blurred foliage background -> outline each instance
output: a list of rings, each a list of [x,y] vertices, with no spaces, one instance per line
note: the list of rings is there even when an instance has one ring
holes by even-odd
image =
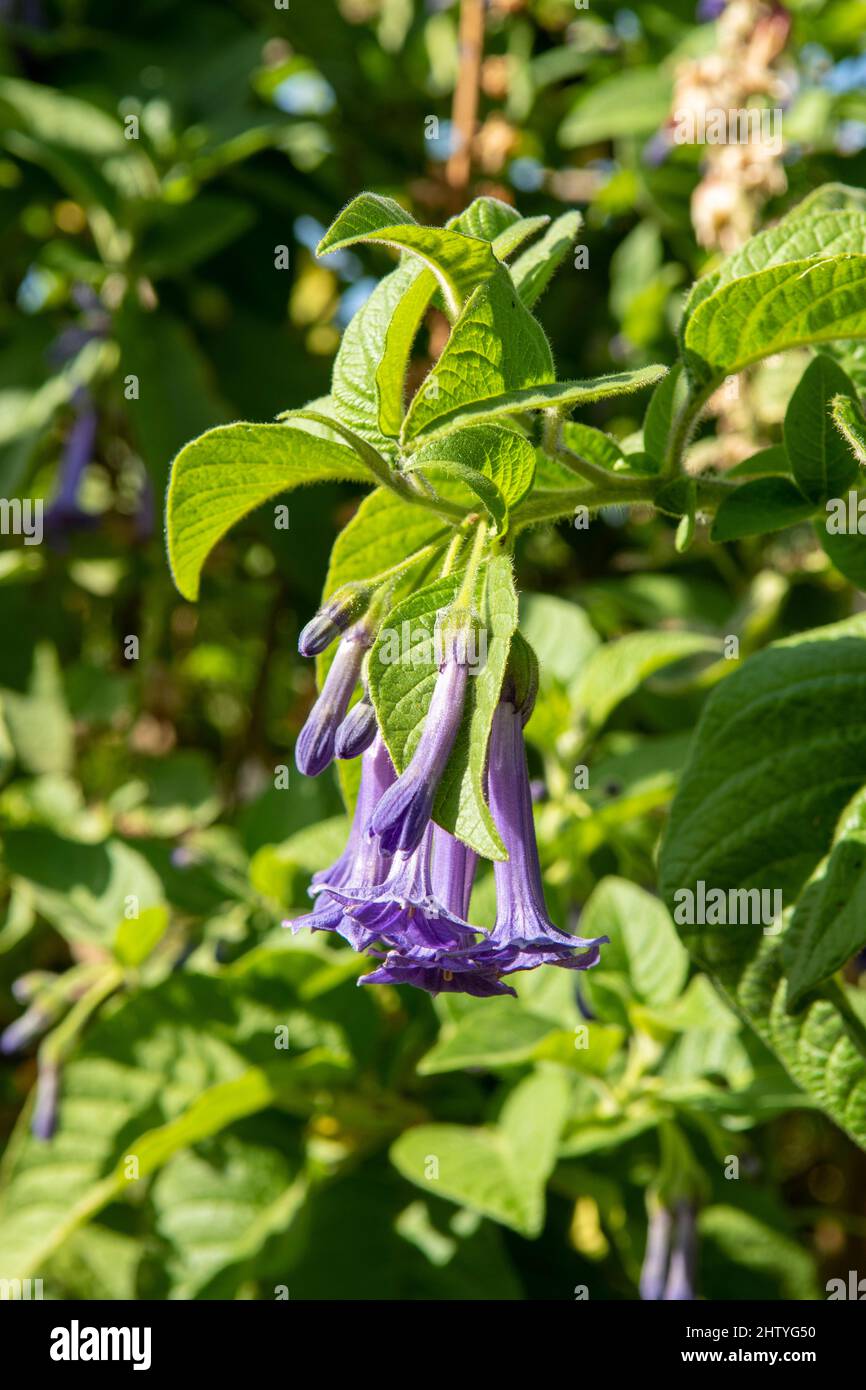
[[[293,494],[288,532],[255,514],[218,548],[195,609],[173,591],[162,544],[162,501],[172,454],[202,429],[232,419],[264,420],[325,392],[341,329],[389,264],[387,255],[339,253],[318,264],[311,249],[340,206],[365,187],[401,199],[421,221],[441,222],[481,192],[518,204],[525,215],[582,209],[581,264],[567,265],[539,309],[563,379],[672,358],[679,300],[697,273],[821,182],[863,183],[866,172],[866,2],[803,0],[773,9],[741,0],[634,4],[509,0],[464,5],[463,24],[483,27],[483,58],[458,95],[460,7],[445,0],[317,0],[316,5],[148,0],[122,10],[99,0],[2,0],[0,83],[0,496],[44,499],[45,544],[0,537],[0,894],[0,1023],[32,1018],[0,1072],[0,1132],[8,1142],[0,1250],[12,1271],[44,1276],[49,1296],[266,1297],[472,1297],[635,1298],[652,1212],[686,1206],[700,1236],[694,1284],[701,1297],[814,1297],[864,1260],[863,1155],[821,1115],[803,1107],[781,1070],[689,968],[653,888],[653,850],[707,685],[636,665],[593,738],[581,742],[580,669],[602,640],[645,629],[739,635],[743,655],[783,634],[843,617],[862,601],[829,567],[807,529],[677,555],[667,523],[609,513],[587,531],[540,529],[524,540],[518,557],[527,631],[545,665],[543,696],[527,734],[547,793],[538,821],[550,901],[565,923],[583,907],[620,942],[577,999],[564,971],[528,978],[518,1004],[356,990],[357,960],[316,941],[289,942],[278,922],[303,903],[310,871],[333,859],[345,826],[335,780],[275,782],[314,697],[312,671],[294,655],[298,629],[316,607],[331,543],[358,503],[349,486]],[[770,169],[716,168],[703,147],[676,143],[674,116],[730,77],[712,66],[724,22],[746,89],[784,108],[784,149]],[[726,466],[774,440],[802,360],[779,359],[751,372],[739,392],[713,402],[718,431],[703,445]],[[172,1121],[252,1065],[275,1074],[273,1095],[241,1101],[235,1119],[173,1136],[141,1181],[92,1196],[137,1135]],[[407,1178],[435,1120],[469,1165],[461,1189],[432,1196]],[[506,1144],[515,1124],[538,1139],[540,1171],[518,1151],[491,1198],[478,1181],[490,1133]],[[586,414],[623,440],[639,431],[643,400]],[[418,374],[443,345],[435,313],[423,334]],[[54,1139],[29,1137],[32,1118],[51,1129],[62,1096]],[[130,932],[129,898],[138,899],[147,929]],[[77,1202],[91,1220],[70,1231],[63,1220]],[[465,102],[478,96],[477,119],[466,142]],[[592,1018],[587,1050],[573,1039]]]

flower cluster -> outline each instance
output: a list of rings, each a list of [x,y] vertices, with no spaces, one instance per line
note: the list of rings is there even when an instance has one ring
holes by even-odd
[[[338,933],[357,950],[380,960],[376,969],[362,977],[359,984],[410,984],[434,994],[451,991],[480,996],[516,993],[504,977],[546,964],[581,970],[596,964],[605,937],[586,939],[561,932],[550,921],[544,901],[523,732],[535,696],[530,683],[509,671],[494,715],[487,758],[489,803],[509,858],[494,865],[498,912],[493,930],[485,931],[467,921],[477,860],[474,851],[432,821],[435,796],[462,721],[471,661],[467,614],[453,610],[442,616],[437,679],[420,739],[406,770],[398,777],[367,696],[346,713],[375,632],[369,616],[358,618],[356,603],[332,602],[302,632],[300,647],[306,653],[334,632],[344,632],[321,693],[297,741],[296,758],[301,771],[316,776],[336,757],[362,755],[360,788],[348,843],[337,863],[315,875],[310,889],[313,911],[287,923],[295,933],[302,928]]]
[[[692,219],[699,242],[705,247],[731,254],[751,236],[764,202],[785,192],[787,184],[783,163],[784,147],[780,129],[781,111],[792,98],[793,74],[779,67],[791,26],[791,17],[780,4],[756,0],[700,0],[698,19],[717,21],[713,49],[699,58],[686,58],[677,66],[671,119],[645,152],[650,163],[658,163],[675,143],[691,142],[702,145],[702,176],[692,196]],[[763,110],[766,121],[757,121]]]

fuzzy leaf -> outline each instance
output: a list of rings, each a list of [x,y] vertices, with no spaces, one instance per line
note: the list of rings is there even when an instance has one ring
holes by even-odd
[[[856,399],[843,394],[835,397],[831,403],[831,417],[834,425],[845,441],[859,466],[866,466],[866,419]]]
[[[456,432],[423,446],[412,458],[406,470],[427,469],[445,460],[482,474],[493,481],[507,508],[515,507],[531,488],[535,470],[535,450],[526,438],[512,430],[496,426],[481,426]]]
[[[844,338],[866,338],[866,255],[849,255],[817,260],[801,260],[768,268],[724,285],[701,303],[689,319],[685,331],[686,364],[695,381],[704,389],[761,358],[798,346]]]
[[[856,393],[847,375],[833,359],[824,354],[818,354],[808,366],[790,399],[784,420],[784,441],[794,479],[802,492],[816,503],[837,495],[847,487],[857,472],[857,461],[852,455],[846,440],[834,425],[830,412],[831,402],[835,396],[851,396]]]
[[[317,255],[355,245],[360,242],[380,243],[415,255],[433,272],[442,290],[449,313],[456,318],[474,288],[496,273],[499,263],[488,241],[453,230],[420,226],[391,199],[365,193],[354,199],[335,221],[317,247]]]
[[[751,657],[712,692],[704,707],[673,805],[660,856],[663,896],[674,909],[678,890],[755,888],[780,891],[783,905],[792,904],[820,859],[828,852],[838,816],[866,779],[866,729],[859,714],[866,694],[866,617],[860,616],[780,642]],[[760,925],[727,922],[723,925],[681,924],[681,935],[694,958],[712,974],[739,1011],[777,1054],[793,1078],[862,1145],[866,1142],[866,1030],[842,1004],[839,992],[829,985],[795,1018],[788,1013],[782,935],[765,935]]]
[[[504,859],[505,850],[484,797],[484,775],[488,739],[513,634],[517,624],[517,605],[509,559],[502,555],[489,562],[482,619],[486,630],[486,658],[478,671],[470,676],[464,718],[440,784],[434,809],[436,821],[487,858]],[[398,771],[405,769],[420,737],[437,677],[434,637],[437,613],[453,599],[460,580],[457,575],[436,581],[397,604],[384,623],[369,659],[370,691],[381,730]],[[401,639],[404,631],[410,635],[408,644]],[[394,637],[400,638],[395,659]]]
[[[667,369],[657,365],[580,381],[536,384],[471,399],[471,388],[465,400],[460,400],[458,390],[454,389],[448,399],[448,409],[441,409],[445,396],[444,390],[440,389],[437,413],[431,416],[421,410],[414,414],[411,408],[404,430],[404,438],[408,443],[414,438],[427,439],[440,436],[467,425],[480,423],[531,410],[552,408],[573,409],[599,400],[633,392],[655,384]]]
[[[570,253],[575,242],[583,220],[579,212],[571,211],[556,218],[539,241],[522,253],[511,268],[511,276],[521,301],[527,308],[531,308],[544,292],[562,262]]]
[[[792,526],[813,516],[816,504],[806,499],[793,481],[783,476],[764,476],[747,481],[726,495],[718,508],[711,530],[711,539],[716,542],[733,541],[749,535],[758,535]]]
[[[684,311],[683,323],[710,294],[734,280],[774,266],[796,261],[861,252],[866,241],[866,208],[830,209],[806,198],[774,227],[761,231],[749,239],[741,249],[727,258],[718,269],[698,280],[689,295]],[[816,198],[823,192],[819,188],[812,197]]]
[[[198,597],[201,570],[212,549],[237,521],[268,500],[299,485],[334,480],[374,481],[353,450],[287,425],[238,423],[214,428],[185,446],[174,459],[166,504],[168,555],[175,583],[182,596],[193,601]]]

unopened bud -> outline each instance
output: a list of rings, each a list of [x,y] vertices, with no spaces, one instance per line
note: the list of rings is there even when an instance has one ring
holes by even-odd
[[[328,600],[302,630],[299,637],[298,648],[301,656],[312,657],[324,651],[335,639],[364,614],[370,602],[373,591],[370,585],[352,582],[340,587]]]
[[[341,759],[352,759],[363,753],[372,742],[377,729],[375,713],[369,698],[365,696],[352,707],[338,728],[335,738],[335,755]]]

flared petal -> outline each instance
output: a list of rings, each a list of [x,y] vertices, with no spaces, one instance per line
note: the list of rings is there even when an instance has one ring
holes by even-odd
[[[508,861],[495,861],[494,870],[497,894],[497,916],[490,942],[513,951],[512,961],[502,967],[505,974],[549,964],[584,970],[596,964],[607,937],[583,938],[561,932],[549,919],[544,898],[532,810],[532,798],[523,737],[521,714],[509,698],[499,702],[494,714],[489,753],[488,783],[490,808],[509,855]]]
[[[411,853],[419,844],[430,819],[437,787],[449,759],[462,718],[468,674],[468,656],[464,642],[454,642],[449,649],[440,668],[420,739],[408,767],[382,799],[371,817],[369,828],[370,834],[377,837],[384,854]]]

